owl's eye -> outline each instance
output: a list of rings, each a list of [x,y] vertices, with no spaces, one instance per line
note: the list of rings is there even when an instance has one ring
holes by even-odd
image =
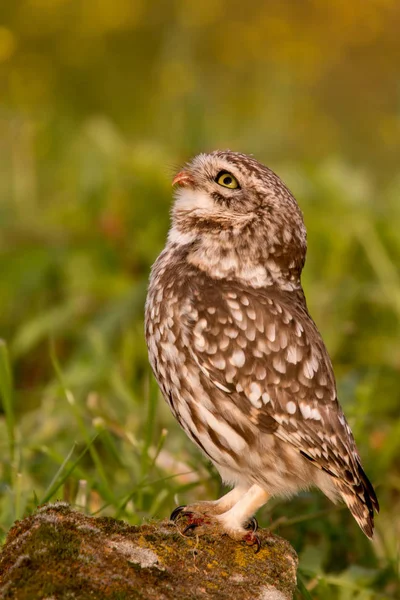
[[[215,180],[219,185],[232,189],[235,189],[240,188],[239,184],[235,177],[230,173],[226,171],[220,171],[217,176]]]

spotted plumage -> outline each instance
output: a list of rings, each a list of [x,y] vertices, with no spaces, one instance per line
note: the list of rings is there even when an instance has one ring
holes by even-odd
[[[167,244],[153,267],[146,306],[146,334],[151,365],[164,396],[174,415],[188,435],[212,461],[226,483],[235,488],[219,501],[196,504],[196,511],[213,517],[222,531],[237,539],[245,539],[249,535],[244,525],[252,515],[271,495],[291,495],[310,486],[317,486],[333,501],[342,498],[367,536],[372,537],[374,509],[379,510],[374,491],[363,470],[353,437],[338,401],[331,361],[318,331],[308,312],[300,278],[306,255],[306,232],[301,211],[291,193],[276,175],[253,158],[239,153],[217,151],[195,157],[174,180],[178,187]],[[187,507],[188,514],[195,508]]]

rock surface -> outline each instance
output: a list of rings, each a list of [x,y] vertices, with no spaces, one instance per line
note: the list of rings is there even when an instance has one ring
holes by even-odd
[[[255,554],[254,548],[234,541],[225,536],[184,537],[175,524],[168,521],[147,523],[141,526],[132,526],[108,517],[92,518],[74,510],[64,502],[41,506],[34,515],[16,523],[10,531],[0,556],[0,597],[6,599],[28,600],[91,599],[101,600],[148,599],[160,600],[235,599],[285,600],[292,598],[296,583],[297,556],[288,542],[263,530],[258,532],[262,545],[260,552]]]

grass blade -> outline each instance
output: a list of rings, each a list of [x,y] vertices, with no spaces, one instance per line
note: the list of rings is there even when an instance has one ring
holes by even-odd
[[[8,438],[8,442],[10,458],[10,462],[12,463],[14,459],[15,447],[15,425],[14,402],[12,375],[10,364],[8,348],[5,341],[0,339],[0,397],[2,400],[6,419],[6,423]]]
[[[90,448],[97,438],[99,434],[96,434],[83,450],[72,464],[65,472],[61,478],[59,477],[69,460],[75,448],[75,444],[53,479],[51,483],[53,483],[53,487],[49,486],[46,491],[40,503],[43,504],[49,501],[50,499],[58,490],[72,473],[76,467]]]

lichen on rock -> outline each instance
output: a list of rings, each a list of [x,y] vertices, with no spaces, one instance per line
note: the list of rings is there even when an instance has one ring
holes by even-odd
[[[225,536],[184,537],[175,524],[168,521],[146,523],[141,526],[132,526],[108,517],[92,518],[74,510],[63,502],[41,506],[34,515],[14,524],[8,535],[0,557],[0,598],[21,600],[44,599],[73,599],[122,600],[126,599],[185,600],[215,598],[226,600],[237,599],[284,600],[292,598],[296,583],[297,556],[288,542],[263,530],[258,532],[262,544],[260,552],[255,555],[254,548],[234,541]]]

